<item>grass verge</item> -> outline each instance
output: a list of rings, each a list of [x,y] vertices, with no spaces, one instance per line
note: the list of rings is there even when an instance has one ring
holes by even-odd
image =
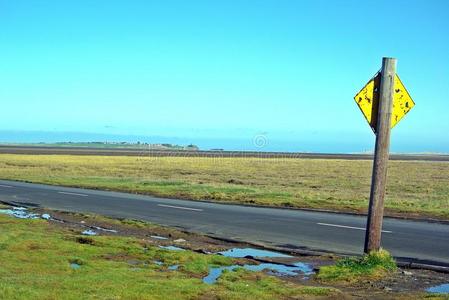
[[[43,220],[21,220],[0,214],[0,294],[2,299],[216,299],[286,299],[296,298],[313,299],[317,297],[338,295],[336,290],[323,288],[303,287],[292,283],[288,283],[261,273],[252,273],[242,270],[227,273],[214,285],[205,285],[201,279],[207,273],[209,266],[220,266],[234,264],[232,259],[215,255],[204,255],[188,251],[170,251],[147,245],[143,240],[135,238],[104,236],[86,237],[65,229],[57,227]],[[180,266],[177,271],[170,271],[167,266],[176,264]],[[75,270],[71,264],[78,264]],[[159,266],[156,261],[164,263]]]
[[[343,281],[352,283],[357,281],[370,279],[377,280],[389,275],[390,275],[397,270],[396,263],[390,253],[385,250],[379,250],[381,251],[371,253],[363,256],[360,258],[354,258],[354,257],[342,259],[332,266],[325,266],[321,268],[317,277],[319,279],[323,281]]]

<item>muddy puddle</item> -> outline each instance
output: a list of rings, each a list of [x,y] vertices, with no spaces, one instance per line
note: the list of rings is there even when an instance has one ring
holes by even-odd
[[[11,215],[11,216],[22,219],[36,219],[40,218],[40,215],[38,214],[28,212],[28,211],[26,208],[22,207],[14,207],[10,209],[0,209],[0,213],[3,214]]]
[[[113,229],[109,229],[97,226],[92,226],[92,228],[100,231],[108,232],[113,233],[117,233],[118,231]]]
[[[91,229],[84,230],[82,233],[84,235],[90,236],[94,236],[98,234],[97,232],[94,230],[112,233],[118,233],[118,231],[117,230],[109,229],[97,226],[91,226],[90,227]],[[85,227],[89,227],[89,226],[85,226]]]
[[[234,248],[216,253],[227,257],[236,258],[241,258],[250,257],[257,258],[255,257],[266,258],[288,258],[293,257],[288,255],[276,252],[266,250],[262,250],[253,248]]]
[[[27,208],[23,207],[13,207],[9,209],[0,209],[0,214],[5,214],[21,219],[37,219],[41,218],[50,221],[48,220],[53,220],[53,219],[50,214],[46,213],[41,214],[29,212]]]
[[[203,278],[203,283],[210,284],[214,284],[226,269],[228,271],[233,271],[239,267],[240,266],[234,265],[236,266],[231,266],[214,268],[210,268],[209,273],[207,276]]]
[[[167,269],[171,271],[175,271],[179,269],[179,265],[170,265],[166,267],[168,268]],[[153,261],[153,263],[159,266],[164,266],[164,263],[161,261]]]
[[[80,265],[76,263],[70,263],[70,267],[74,270],[77,270],[81,268],[81,265]]]
[[[214,284],[226,269],[228,271],[233,271],[239,268],[242,268],[246,270],[256,272],[265,271],[270,275],[281,277],[286,276],[297,276],[302,275],[305,279],[314,273],[313,268],[311,265],[300,262],[297,262],[292,264],[270,263],[263,263],[251,265],[251,264],[227,266],[223,267],[210,268],[207,276],[203,278],[203,282],[207,284]],[[281,253],[251,248],[235,248],[224,251],[216,253],[227,257],[236,258],[246,258],[250,257],[255,258],[278,258],[293,257]],[[160,248],[168,250],[177,251],[184,250],[184,249],[174,246],[159,246]],[[180,267],[178,265],[168,266],[168,270],[176,270]]]
[[[281,277],[284,276],[295,276],[302,275],[305,277],[314,274],[313,267],[309,265],[301,262],[297,262],[292,264],[268,263],[263,263],[252,265],[248,264],[241,266],[237,265],[214,268],[210,268],[209,273],[206,277],[203,278],[203,282],[207,284],[214,284],[225,270],[228,271],[233,271],[238,268],[242,268],[246,270],[255,272],[266,271],[267,274]],[[219,252],[217,254],[233,258],[292,258],[292,256],[277,252],[252,248],[233,248],[228,250]]]
[[[257,271],[269,270],[270,275],[283,276],[296,276],[300,274],[305,275],[310,275],[314,274],[313,267],[310,265],[299,262],[292,266],[282,265],[283,264],[264,263],[257,265],[245,265],[244,268],[251,271]]]
[[[41,217],[43,219],[47,220],[51,220],[52,219],[50,215],[45,213],[46,214],[42,214]]]
[[[245,265],[241,266],[237,265],[222,267],[210,268],[209,273],[206,277],[203,278],[203,282],[207,284],[214,284],[219,278],[225,270],[230,271],[234,271],[239,268],[242,268],[246,270],[255,272],[266,271],[270,275],[281,277],[286,276],[296,276],[300,275],[309,276],[314,274],[312,266],[302,263],[296,263],[295,266],[289,266],[278,264],[266,263],[262,263],[257,265]]]
[[[82,233],[82,235],[93,236],[97,235],[98,234],[94,231],[90,229],[86,230],[85,229]]]
[[[161,240],[168,240],[168,238],[166,237],[154,235],[149,236],[154,239]]]
[[[0,209],[0,214],[5,214],[21,219],[38,219],[40,218],[49,221],[54,221],[60,223],[65,223],[65,221],[60,219],[54,218],[48,213],[43,213],[41,214],[37,213],[29,212],[27,208],[23,207],[13,207],[8,209]],[[101,231],[111,233],[118,233],[118,230],[110,229],[98,226],[88,226],[80,224],[81,227],[89,228],[80,233],[84,235],[93,236],[99,234],[95,231]]]
[[[179,247],[173,246],[159,246],[159,248],[167,250],[176,251],[185,251],[185,249]]]
[[[430,293],[443,294],[449,294],[449,283],[445,284],[444,284],[428,288],[428,289],[425,290]]]

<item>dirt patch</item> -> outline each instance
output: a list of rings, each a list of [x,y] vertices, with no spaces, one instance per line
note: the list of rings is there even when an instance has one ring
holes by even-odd
[[[227,181],[227,183],[232,184],[239,185],[243,185],[244,183],[243,181],[236,179],[231,179]]]
[[[77,243],[84,244],[93,245],[95,244],[94,240],[90,239],[92,238],[86,237],[77,237],[76,240]]]
[[[81,234],[84,230],[89,229],[99,235],[135,237],[150,245],[163,246],[175,246],[201,253],[213,253],[225,250],[234,247],[245,246],[244,244],[232,243],[197,234],[186,232],[172,228],[151,224],[135,220],[121,219],[110,219],[95,215],[72,213],[60,211],[54,211],[42,209],[36,209],[35,212],[42,214],[48,213],[52,218],[49,222]],[[87,241],[89,237],[82,237]]]
[[[413,270],[399,269],[397,273],[389,277],[374,281],[367,280],[350,286],[346,286],[343,284],[336,284],[335,286],[342,290],[362,292],[368,290],[374,295],[381,296],[387,294],[391,295],[396,294],[401,294],[413,292],[424,292],[427,288],[449,282],[449,275],[426,270]]]

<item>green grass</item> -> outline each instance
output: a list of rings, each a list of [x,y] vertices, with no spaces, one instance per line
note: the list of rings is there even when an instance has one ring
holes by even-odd
[[[209,266],[222,266],[234,263],[232,259],[214,255],[204,255],[188,251],[169,251],[147,245],[141,240],[133,238],[104,236],[85,237],[50,224],[43,220],[21,220],[0,214],[0,299],[215,299],[278,299],[302,297],[308,299],[323,295],[337,295],[337,291],[332,289],[304,287],[290,283],[259,273],[252,273],[241,270],[225,274],[216,285],[205,285],[200,278],[206,275]],[[179,271],[169,271],[166,266],[174,264],[180,265]],[[82,266],[78,270],[71,269],[70,264],[75,262]],[[158,266],[153,262],[157,260],[164,262],[164,266]]]
[[[197,158],[175,157],[121,157],[46,155],[17,155],[1,154],[0,159],[0,178],[69,186],[104,189],[179,198],[283,207],[326,209],[348,212],[366,212],[369,194],[372,162],[360,160],[272,159],[244,158]],[[449,162],[390,161],[386,203],[386,215],[392,215],[414,217],[429,217],[449,220]]]
[[[323,281],[339,281],[354,282],[369,279],[380,279],[391,274],[397,270],[397,267],[395,262],[391,255],[385,250],[381,250],[377,252],[373,252],[360,258],[354,258],[354,257],[342,259],[332,266],[325,266],[321,268],[317,277],[319,279]]]

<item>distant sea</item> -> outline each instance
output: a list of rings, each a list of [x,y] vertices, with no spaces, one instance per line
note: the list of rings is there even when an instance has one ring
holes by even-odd
[[[281,138],[276,138],[271,136],[257,135],[245,137],[233,138],[192,137],[129,135],[76,132],[40,131],[24,131],[0,130],[0,143],[6,144],[19,143],[45,143],[68,142],[120,142],[160,144],[165,143],[185,146],[191,144],[197,145],[202,150],[221,149],[225,150],[246,151],[300,152],[327,153],[365,153],[372,152],[374,145],[374,138],[370,137],[343,139],[339,137],[335,137],[331,139],[309,138],[309,139],[296,136],[289,139]],[[426,148],[422,148],[411,145],[406,145],[402,147],[399,145],[396,149],[392,149],[393,152],[408,153],[442,153],[449,148],[447,144],[430,151]]]

